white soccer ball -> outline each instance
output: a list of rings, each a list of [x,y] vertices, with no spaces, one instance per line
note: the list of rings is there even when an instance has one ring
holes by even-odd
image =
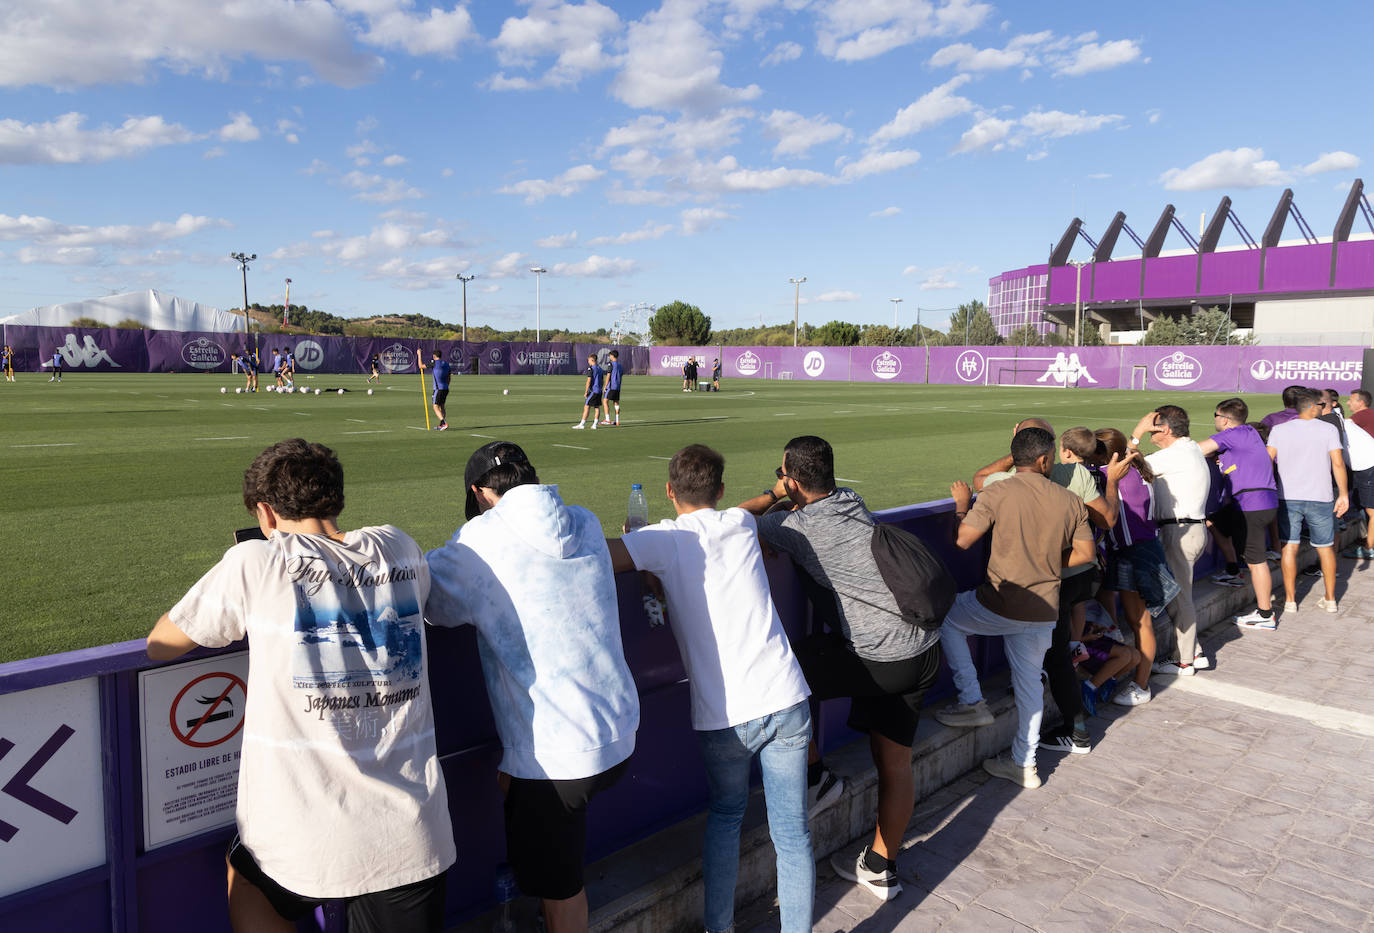
[[[370,388],[366,391],[369,396],[373,395],[373,389]]]
[[[275,391],[276,386],[269,385],[266,387],[266,391],[270,393],[271,392]]]
[[[344,389],[341,388],[337,390],[337,394],[342,395],[344,394]]]
[[[507,396],[510,394],[509,389],[503,389],[503,395]]]
[[[317,396],[321,394],[321,390],[317,388],[314,390],[314,394]]]
[[[223,395],[227,393],[227,387],[225,387],[221,386],[220,391]]]
[[[242,390],[242,387],[236,387],[235,390],[235,394],[241,394]]]

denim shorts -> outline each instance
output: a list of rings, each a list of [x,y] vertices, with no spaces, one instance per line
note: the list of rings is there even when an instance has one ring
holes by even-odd
[[[1278,518],[1280,538],[1285,543],[1298,543],[1305,523],[1312,547],[1330,547],[1334,545],[1335,531],[1334,502],[1330,501],[1320,502],[1308,500],[1282,500],[1278,512]]]
[[[1163,549],[1159,541],[1155,538],[1133,544],[1110,552],[1103,587],[1110,590],[1135,592],[1139,594],[1153,616],[1158,616],[1179,593],[1180,587],[1168,568]]]

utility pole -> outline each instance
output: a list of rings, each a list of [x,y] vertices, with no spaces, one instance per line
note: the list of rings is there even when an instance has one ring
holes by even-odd
[[[288,324],[289,304],[289,292],[292,281],[290,278],[285,278],[285,301],[283,311],[282,324],[284,328]]]
[[[806,275],[799,278],[789,278],[789,282],[795,285],[794,314],[794,348],[798,346],[799,308],[799,294],[800,284],[807,281]]]
[[[1070,264],[1074,265],[1076,269],[1075,308],[1074,346],[1081,346],[1081,320],[1082,314],[1081,291],[1081,270],[1083,266],[1088,265],[1090,261],[1081,261],[1069,260]]]
[[[899,328],[898,318],[899,305],[904,300],[901,298],[889,298],[889,301],[893,303],[894,311],[894,330]]]
[[[546,273],[547,269],[541,266],[534,266],[529,270],[536,275],[536,343],[540,342],[541,338],[540,313],[540,285],[542,274]]]
[[[464,274],[460,273],[455,276],[462,284],[462,339],[465,344],[466,342],[466,284],[477,276],[473,274]]]
[[[256,254],[248,255],[242,252],[231,253],[231,258],[240,264],[242,276],[243,300],[243,308],[245,320],[245,335],[249,334],[249,313],[246,280],[246,273],[249,263],[256,260]]]

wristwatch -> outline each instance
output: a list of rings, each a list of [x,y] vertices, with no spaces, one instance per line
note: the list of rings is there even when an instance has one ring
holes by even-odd
[[[763,494],[769,495],[772,501],[772,502],[776,503],[780,498],[774,491],[771,487],[764,490]]]
[[[1132,435],[1129,439],[1128,443],[1130,447],[1138,447],[1140,443],[1140,438]]]

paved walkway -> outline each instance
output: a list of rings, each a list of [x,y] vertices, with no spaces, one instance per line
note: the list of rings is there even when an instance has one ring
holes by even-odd
[[[817,933],[903,931],[1105,931],[1374,930],[1374,564],[1340,560],[1337,615],[1317,610],[1321,581],[1299,576],[1300,610],[1285,616],[1274,633],[1219,626],[1202,636],[1216,669],[1188,678],[1155,678],[1153,702],[1131,709],[1110,705],[1089,723],[1095,743],[1090,755],[1072,756],[1039,750],[1042,788],[1026,791],[977,770],[917,805],[899,864],[904,894],[887,904],[836,875],[825,860],[818,866]],[[777,931],[776,908],[763,902],[740,912],[740,931]],[[851,860],[866,839],[842,851]]]

